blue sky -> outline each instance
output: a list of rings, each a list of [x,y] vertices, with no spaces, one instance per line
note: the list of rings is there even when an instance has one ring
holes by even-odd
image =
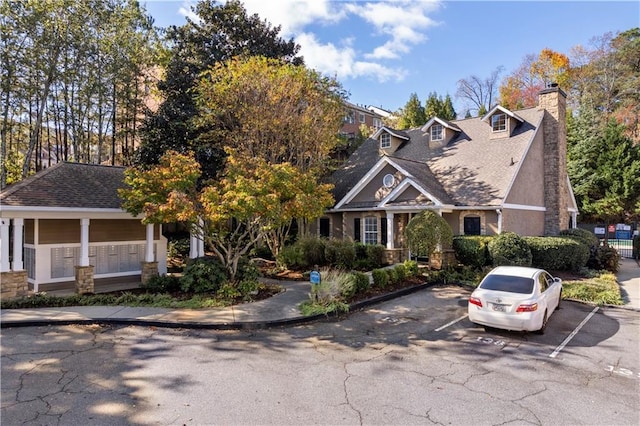
[[[527,54],[538,54],[544,47],[569,55],[571,48],[580,45],[590,48],[592,39],[608,32],[616,33],[640,26],[640,1],[414,1],[262,0],[245,0],[244,5],[249,13],[255,13],[272,24],[282,26],[281,34],[285,39],[293,38],[300,46],[306,65],[327,75],[336,77],[350,94],[351,103],[377,106],[393,111],[403,106],[414,92],[423,103],[431,91],[443,96],[450,94],[458,113],[463,115],[465,108],[463,101],[455,98],[456,84],[459,79],[474,75],[483,79],[499,66],[504,66],[501,78],[516,69]],[[142,0],[148,13],[155,19],[155,26],[182,25],[195,2],[179,0]]]

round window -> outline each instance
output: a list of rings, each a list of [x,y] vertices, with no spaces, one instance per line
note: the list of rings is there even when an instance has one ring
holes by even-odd
[[[390,188],[394,185],[395,181],[395,177],[392,174],[388,174],[384,176],[383,180],[383,184],[386,188]]]

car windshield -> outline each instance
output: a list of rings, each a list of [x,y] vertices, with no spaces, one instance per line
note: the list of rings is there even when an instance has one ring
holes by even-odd
[[[483,289],[524,294],[531,294],[533,291],[534,281],[530,278],[509,276],[505,275],[488,275],[479,287]]]

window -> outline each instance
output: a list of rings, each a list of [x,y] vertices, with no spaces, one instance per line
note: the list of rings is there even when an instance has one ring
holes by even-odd
[[[377,244],[378,240],[378,230],[377,217],[365,217],[364,230],[364,244]]]
[[[383,178],[383,183],[384,187],[389,188],[390,188],[394,185],[395,181],[395,177],[391,174],[386,174]]]
[[[391,146],[391,139],[390,134],[386,133],[384,133],[381,135],[380,142],[380,147],[384,149],[385,148],[390,148]]]
[[[470,216],[472,217],[464,217],[464,235],[481,235],[481,222],[480,217],[476,217]]]
[[[506,114],[496,114],[491,117],[492,127],[492,131],[494,132],[505,131],[506,129]]]
[[[382,127],[383,125],[382,121],[380,119],[376,118],[374,118],[373,121],[373,127],[377,129]]]
[[[365,114],[361,113],[359,113],[359,119],[360,123],[364,123],[365,121]]]
[[[355,122],[355,115],[354,111],[351,110],[346,113],[344,120],[345,123],[354,124]]]
[[[330,219],[328,218],[320,218],[319,223],[319,229],[320,237],[324,237],[329,238],[330,236]]]
[[[439,141],[443,139],[443,126],[440,124],[435,124],[430,127],[431,134],[431,140],[434,141]]]
[[[353,227],[354,231],[354,241],[359,242],[361,241],[361,219],[359,218],[354,218],[354,223]]]

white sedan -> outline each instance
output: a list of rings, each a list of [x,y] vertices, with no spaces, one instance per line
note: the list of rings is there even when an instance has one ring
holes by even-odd
[[[562,296],[562,280],[541,269],[511,266],[499,266],[489,272],[470,296],[468,306],[468,317],[474,323],[489,327],[511,330],[526,331],[535,331],[541,334],[544,333],[549,317],[559,307]]]

